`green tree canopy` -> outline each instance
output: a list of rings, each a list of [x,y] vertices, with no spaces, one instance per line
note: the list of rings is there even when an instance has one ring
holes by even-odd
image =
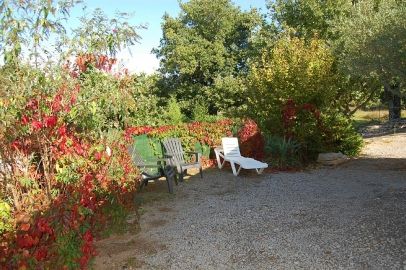
[[[354,5],[351,11],[351,16],[341,21],[337,26],[336,30],[342,33],[336,45],[337,50],[342,66],[349,73],[364,76],[376,75],[380,78],[382,82],[390,82],[395,76],[405,83],[406,78],[406,1],[388,0],[383,1],[379,4],[371,0],[366,0]]]
[[[192,105],[196,97],[201,97],[208,101],[211,113],[240,104],[242,90],[240,76],[247,72],[247,63],[251,50],[251,39],[263,21],[255,9],[244,13],[229,0],[192,0],[188,2],[180,4],[181,10],[180,14],[175,18],[165,15],[162,23],[163,35],[159,48],[153,50],[161,60],[160,69],[166,81],[165,91],[167,95],[174,94],[186,107]],[[233,96],[233,99],[222,99],[228,96]]]
[[[351,16],[340,21],[336,27],[336,31],[341,33],[339,38],[336,43],[336,54],[339,59],[340,67],[348,74],[370,79],[378,79],[385,88],[388,99],[390,110],[390,116],[396,118],[400,117],[400,99],[401,93],[406,81],[406,1],[402,0],[387,0],[383,1],[365,0],[354,5],[351,11]],[[396,106],[397,112],[391,112]]]
[[[318,0],[305,0],[301,1],[293,0],[268,0],[268,7],[272,17],[280,29],[294,28],[301,37],[310,38],[317,34],[320,38],[327,39],[331,39],[336,37],[332,27],[337,19],[348,16],[353,0],[326,0],[322,1]]]
[[[80,0],[62,0],[57,3],[53,1],[34,0],[30,1],[5,0],[0,2],[0,55],[2,55],[6,63],[16,63],[20,61],[24,52],[26,59],[34,60],[37,65],[41,54],[49,54],[47,46],[44,46],[50,39],[51,34],[60,35],[66,32],[63,23],[69,14],[69,10]]]
[[[140,40],[142,38],[137,34],[138,29],[145,28],[143,25],[136,26],[128,23],[129,18],[131,18],[131,14],[122,12],[117,12],[114,17],[110,18],[99,8],[97,8],[90,14],[83,15],[80,19],[80,26],[73,30],[73,37],[71,40],[71,44],[76,53],[84,53],[82,52],[97,54],[105,54],[114,57],[118,51],[124,48],[127,48]]]
[[[314,38],[307,45],[303,38],[292,37],[287,33],[278,40],[273,49],[267,49],[263,53],[260,61],[253,63],[248,78],[248,102],[244,112],[257,120],[261,125],[272,131],[282,127],[277,125],[281,122],[281,109],[288,100],[292,100],[298,104],[310,103],[323,110],[334,107],[337,92],[337,88],[335,84],[337,77],[333,68],[334,58],[324,41],[319,39]]]

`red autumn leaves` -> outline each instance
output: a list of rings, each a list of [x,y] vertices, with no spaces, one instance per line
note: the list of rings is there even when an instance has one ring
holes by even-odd
[[[130,127],[125,130],[125,137],[127,141],[131,141],[133,138],[133,136],[147,134],[152,137],[159,138],[167,137],[179,133],[181,138],[187,134],[188,134],[188,138],[201,143],[212,147],[220,144],[220,138],[226,136],[231,136],[231,126],[233,125],[233,121],[230,119],[224,119],[213,123],[205,122],[195,122],[186,124],[176,125],[168,125],[156,127],[142,126]]]
[[[57,126],[59,118],[58,115],[63,114],[69,113],[72,108],[75,104],[78,94],[80,90],[80,85],[76,84],[73,89],[70,89],[65,85],[60,86],[58,90],[53,97],[49,97],[43,96],[33,97],[26,102],[24,113],[21,117],[20,122],[22,126],[27,126],[31,127],[33,132],[46,128],[51,129]]]
[[[51,128],[55,126],[56,126],[58,118],[58,117],[54,115],[52,116],[44,116],[42,121],[34,120],[31,121],[31,126],[34,131],[37,131],[42,129],[43,128]],[[29,124],[30,118],[29,120],[28,116],[24,115],[21,119],[22,124],[27,125],[25,124]]]
[[[196,143],[213,147],[220,145],[222,137],[233,135],[231,131],[232,127],[235,123],[230,119],[224,119],[213,123],[203,122],[196,122],[172,126],[151,127],[145,126],[131,127],[125,130],[125,137],[128,141],[132,140],[132,136],[147,134],[149,137],[161,139],[166,137],[177,136],[184,139],[184,144],[193,146]],[[246,119],[242,124],[238,133],[238,134],[244,155],[258,159],[264,159],[264,140],[257,124],[252,119]],[[215,165],[215,161],[205,160],[205,166]]]
[[[88,230],[82,235],[83,243],[81,249],[83,255],[82,256],[79,260],[79,262],[81,269],[86,268],[87,265],[89,261],[92,257],[96,255],[96,253],[93,244],[93,236],[90,230]]]
[[[259,160],[263,159],[265,155],[264,150],[264,146],[265,142],[260,130],[257,124],[251,119],[245,119],[243,125],[239,130],[237,135],[239,139],[240,147],[241,154],[244,156],[251,157]]]
[[[319,125],[321,124],[320,117],[320,112],[316,107],[315,105],[309,103],[301,104],[297,104],[291,99],[289,99],[285,104],[282,109],[282,119],[285,131],[285,135],[288,139],[289,138],[293,137],[293,130],[298,114],[302,112],[307,112],[311,113],[311,114],[317,122],[318,126]]]
[[[54,231],[49,224],[49,220],[43,218],[39,218],[34,226],[32,226],[28,223],[24,223],[20,224],[19,228],[20,232],[17,234],[16,243],[18,248],[21,249],[23,257],[27,259],[31,257],[35,258],[38,262],[47,259],[49,246],[55,238]],[[21,260],[22,265],[25,265],[25,259]]]
[[[95,253],[94,238],[103,220],[107,219],[103,208],[107,202],[113,201],[124,204],[137,185],[138,175],[127,152],[127,146],[122,138],[109,143],[93,134],[88,134],[72,120],[72,110],[78,103],[81,80],[80,73],[88,71],[90,67],[109,72],[116,61],[105,56],[81,55],[75,62],[70,72],[76,79],[61,80],[59,84],[55,86],[56,92],[49,94],[49,90],[33,89],[34,94],[25,97],[17,109],[17,117],[11,119],[12,132],[5,137],[5,145],[11,156],[25,158],[29,164],[24,176],[36,185],[26,187],[19,184],[21,173],[17,171],[15,184],[27,198],[20,213],[28,218],[20,221],[13,212],[15,226],[0,243],[0,269],[45,269],[52,268],[64,269],[73,259],[77,266],[84,270]],[[77,257],[66,259],[60,254],[61,244],[65,242],[71,246],[72,252]]]
[[[114,58],[111,58],[105,55],[83,54],[77,56],[73,64],[69,61],[65,64],[65,68],[68,69],[72,77],[77,78],[80,74],[85,72],[92,67],[105,72],[111,72],[113,66],[118,61]]]

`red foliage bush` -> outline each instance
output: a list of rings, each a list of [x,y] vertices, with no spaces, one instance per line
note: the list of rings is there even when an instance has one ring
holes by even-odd
[[[295,126],[297,122],[299,114],[305,112],[310,113],[316,121],[317,125],[321,127],[320,112],[315,105],[309,103],[301,104],[297,104],[290,98],[283,107],[282,112],[282,117],[283,125],[285,133],[285,137],[290,138],[295,137]]]
[[[248,157],[252,157],[260,160],[264,158],[264,139],[257,124],[253,120],[249,119],[244,120],[242,123],[229,119],[223,119],[213,123],[205,122],[196,122],[171,126],[150,127],[146,126],[131,127],[125,130],[125,137],[128,142],[132,141],[134,136],[146,134],[150,137],[160,139],[171,137],[181,138],[182,142],[189,150],[194,150],[195,143],[199,143],[206,147],[213,148],[221,145],[221,138],[233,136],[232,131],[235,127],[238,129],[237,135],[239,139],[242,154]],[[211,167],[216,165],[215,157],[213,155],[210,160],[209,156],[203,158],[203,165],[206,167]]]
[[[138,174],[127,151],[127,143],[119,138],[117,140],[108,142],[104,139],[90,138],[78,131],[67,120],[66,116],[75,104],[75,96],[80,89],[78,85],[71,91],[63,84],[54,96],[34,96],[29,98],[25,106],[24,114],[12,124],[7,137],[1,137],[2,159],[15,168],[6,175],[12,190],[9,196],[13,202],[13,211],[14,229],[3,234],[0,243],[0,269],[33,269],[64,268],[68,262],[71,268],[76,266],[85,269],[91,258],[95,255],[94,236],[100,227],[100,220],[103,215],[102,209],[108,201],[114,201],[122,205],[126,204],[126,195],[134,193]],[[65,258],[67,246],[75,250],[69,250],[73,255]],[[63,247],[65,237],[72,242]],[[29,184],[22,184],[25,179],[30,180]],[[66,237],[73,234],[73,240]]]
[[[246,157],[251,157],[258,160],[262,160],[265,156],[264,151],[264,147],[265,143],[264,138],[257,124],[251,119],[245,119],[242,126],[238,132],[238,136],[240,145],[240,150],[242,155]]]

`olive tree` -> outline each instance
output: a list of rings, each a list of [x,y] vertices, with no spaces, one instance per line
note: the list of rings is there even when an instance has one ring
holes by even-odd
[[[343,71],[352,76],[356,76],[379,81],[384,90],[389,107],[389,117],[391,120],[400,118],[401,114],[401,98],[403,95],[406,78],[406,6],[406,1],[390,0],[381,1],[365,0],[354,4],[351,10],[351,16],[342,19],[336,26],[336,31],[340,33],[340,37],[335,43],[336,54],[338,55],[339,63]]]

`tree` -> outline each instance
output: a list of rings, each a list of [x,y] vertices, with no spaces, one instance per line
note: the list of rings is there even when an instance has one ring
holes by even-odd
[[[294,28],[298,36],[309,40],[315,36],[326,40],[332,48],[335,48],[334,55],[337,62],[335,66],[342,66],[335,71],[341,78],[341,99],[344,95],[348,101],[342,105],[343,112],[350,117],[356,110],[364,105],[370,100],[380,95],[383,84],[385,96],[390,108],[398,108],[396,112],[390,109],[390,119],[400,117],[401,88],[403,83],[399,82],[398,70],[405,70],[399,67],[399,63],[395,64],[392,60],[402,59],[401,46],[404,32],[404,1],[392,0],[388,1],[374,0],[341,0],[337,1],[329,0],[324,1],[310,0],[297,1],[293,0],[269,0],[268,7],[277,27],[279,27],[279,31],[284,31],[289,28]],[[375,72],[383,67],[378,61],[384,61],[387,66],[385,69],[386,79],[382,79],[383,72]],[[381,86],[377,85],[377,80],[381,80]],[[396,6],[400,9],[393,13]],[[398,71],[393,71],[387,72],[391,69],[397,69]],[[392,25],[392,20],[396,21]],[[375,51],[380,52],[375,55]]]
[[[35,65],[38,65],[41,54],[49,54],[45,43],[50,41],[50,34],[60,35],[65,33],[65,28],[62,23],[66,20],[70,9],[80,0],[59,0],[57,4],[52,1],[34,0],[28,1],[5,0],[0,2],[0,55],[3,55],[6,64],[15,64],[20,61],[24,52],[26,58],[34,61]]]
[[[298,104],[311,104],[324,111],[328,108],[333,107],[336,102],[337,87],[335,87],[335,82],[337,78],[333,68],[334,58],[326,44],[323,40],[313,38],[308,45],[303,38],[293,37],[288,33],[280,38],[272,49],[264,50],[261,59],[257,62],[253,62],[251,68],[247,81],[248,87],[248,101],[245,109],[245,113],[257,121],[260,125],[268,130],[281,133],[282,127],[281,111],[284,105],[290,100]]]
[[[101,9],[97,8],[90,14],[86,14],[79,19],[81,23],[79,27],[73,30],[74,37],[71,40],[71,44],[76,53],[90,53],[99,55],[104,54],[114,57],[119,50],[133,45],[141,39],[137,32],[138,29],[146,28],[142,25],[137,26],[129,24],[128,21],[132,14],[121,12],[116,13],[113,18],[109,18]]]
[[[393,120],[401,117],[401,98],[406,79],[406,19],[406,1],[389,0],[383,1],[364,0],[354,5],[351,11],[351,16],[344,19],[339,22],[336,27],[336,31],[341,33],[339,38],[335,44],[336,50],[341,68],[348,74],[379,81],[383,87],[389,107],[389,119]]]
[[[181,12],[178,17],[173,18],[168,15],[164,16],[162,25],[163,35],[159,48],[153,50],[160,59],[160,71],[166,81],[163,94],[168,96],[174,94],[187,109],[198,96],[208,101],[210,113],[214,114],[219,110],[223,110],[229,107],[241,105],[242,101],[244,88],[241,83],[241,75],[246,73],[248,68],[247,62],[251,52],[251,38],[262,23],[261,18],[255,9],[244,13],[229,0],[192,0],[186,3],[180,3]],[[232,96],[232,99],[224,99],[228,96]]]
[[[119,12],[112,18],[108,18],[101,9],[97,9],[91,14],[86,14],[80,18],[81,25],[75,29],[70,37],[66,34],[65,24],[71,8],[81,2],[81,0],[70,0],[52,1],[36,0],[28,1],[6,0],[0,2],[0,53],[4,58],[6,64],[23,62],[27,60],[35,64],[35,67],[39,67],[39,63],[51,60],[64,61],[73,55],[88,53],[99,55],[105,54],[114,57],[117,51],[127,48],[140,40],[137,30],[146,27],[132,25],[127,22],[131,14]],[[52,51],[52,47],[56,47],[56,51]]]
[[[358,152],[362,141],[352,127],[348,118],[343,117],[342,80],[340,74],[336,72],[334,55],[324,40],[316,38],[308,39],[295,37],[294,32],[286,31],[275,44],[272,48],[264,50],[260,60],[253,63],[247,80],[248,90],[247,94],[248,98],[245,114],[256,120],[264,131],[287,138],[291,138],[300,144],[300,154],[304,157],[316,157],[318,153],[328,151],[339,151],[353,155]]]
[[[349,13],[353,0],[327,0],[323,1],[317,0],[304,0],[300,1],[294,0],[268,0],[268,7],[276,25],[278,25],[280,29],[293,28],[296,30],[298,35],[307,39],[311,38],[315,35],[323,39],[332,39],[336,38],[336,33],[332,32],[333,28],[334,22],[342,17],[346,17]]]

